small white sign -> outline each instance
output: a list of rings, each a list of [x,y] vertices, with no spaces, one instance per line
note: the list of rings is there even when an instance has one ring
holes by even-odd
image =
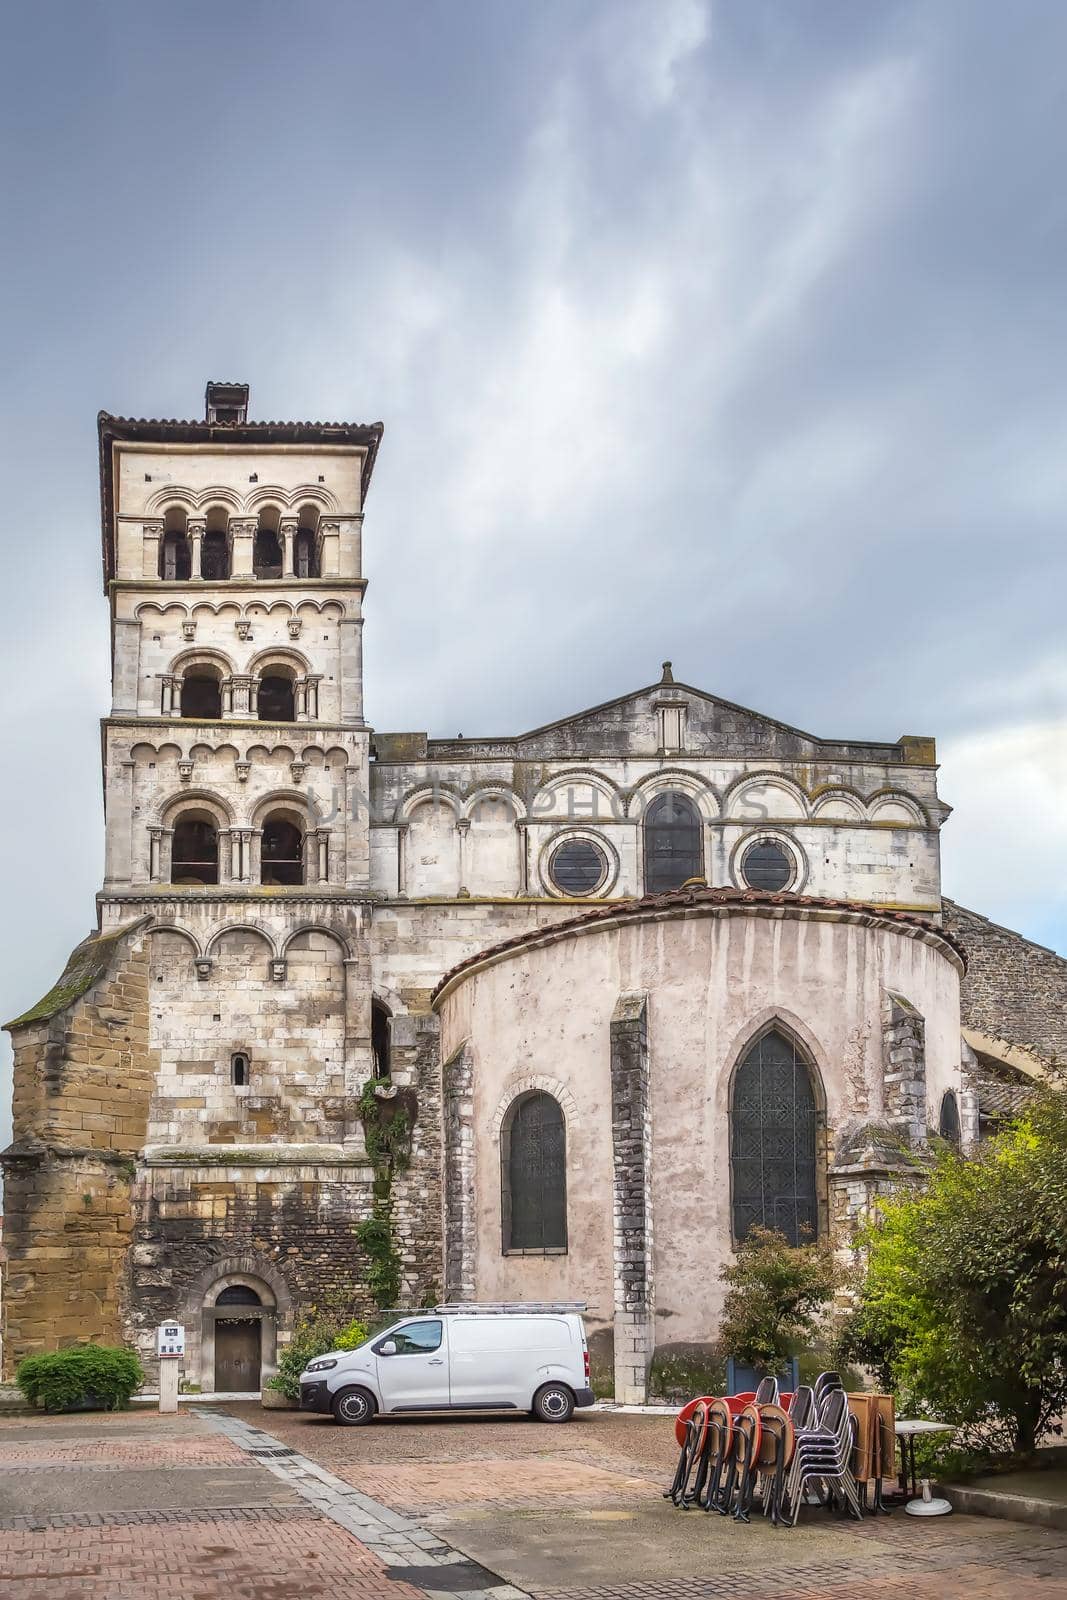
[[[157,1355],[161,1357],[182,1357],[185,1352],[185,1329],[181,1324],[171,1322],[159,1326],[157,1330]]]

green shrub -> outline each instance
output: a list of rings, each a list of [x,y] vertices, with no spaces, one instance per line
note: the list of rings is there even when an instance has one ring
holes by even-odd
[[[16,1381],[26,1400],[49,1411],[72,1407],[108,1410],[123,1409],[144,1381],[144,1373],[137,1355],[130,1349],[87,1344],[25,1358],[16,1369]]]
[[[830,1246],[816,1244],[792,1246],[781,1233],[755,1226],[738,1247],[736,1262],[723,1268],[720,1276],[728,1287],[719,1334],[720,1346],[735,1359],[762,1371],[779,1372],[788,1359],[811,1346],[818,1336],[819,1319],[838,1283]]]
[[[369,1337],[366,1324],[358,1320],[347,1320],[332,1312],[314,1310],[297,1322],[292,1339],[280,1355],[278,1373],[268,1381],[267,1387],[280,1392],[293,1402],[300,1399],[299,1377],[310,1361],[331,1351],[355,1349]]]
[[[882,1200],[877,1221],[866,1233],[867,1266],[854,1311],[846,1321],[838,1347],[843,1357],[873,1368],[910,1413],[930,1413],[958,1428],[954,1447],[982,1457],[1014,1453],[1027,1458],[1048,1429],[1056,1430],[1067,1403],[1067,1296],[1064,1291],[1067,1256],[1067,1094],[1058,1075],[1038,1092],[1023,1114],[965,1160],[949,1147],[936,1150],[925,1188]]]

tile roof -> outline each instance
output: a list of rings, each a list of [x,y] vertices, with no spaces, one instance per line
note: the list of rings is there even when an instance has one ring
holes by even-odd
[[[730,887],[712,888],[692,886],[644,897],[600,902],[583,913],[556,923],[543,924],[488,947],[450,968],[431,994],[433,1002],[456,976],[486,960],[533,943],[548,936],[585,929],[595,924],[636,920],[657,912],[706,907],[755,907],[842,912],[873,918],[878,921],[910,927],[935,936],[953,950],[966,969],[966,955],[962,943],[932,920],[913,913],[861,902],[815,897],[783,891],[773,892]]]

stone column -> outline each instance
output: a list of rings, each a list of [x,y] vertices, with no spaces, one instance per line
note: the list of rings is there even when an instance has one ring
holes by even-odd
[[[258,684],[249,674],[234,674],[231,680],[232,689],[231,714],[234,719],[246,719],[257,714],[254,705]]]
[[[307,677],[297,677],[294,682],[294,712],[296,720],[306,720],[307,714],[308,682]]]
[[[173,876],[173,862],[172,853],[174,828],[165,828],[160,830],[161,836],[160,842],[159,865],[160,881],[164,883],[171,883]]]
[[[161,714],[165,717],[170,717],[180,714],[180,677],[173,674],[163,674],[162,681]]]
[[[230,522],[230,530],[232,541],[232,554],[231,577],[251,577],[253,572],[253,546],[256,524],[255,520],[237,519]]]
[[[262,870],[261,855],[262,828],[250,830],[250,855],[249,878],[252,883],[260,883]]]
[[[654,1350],[654,1268],[652,1230],[651,1163],[651,1115],[646,994],[628,992],[619,996],[610,1025],[610,1056],[613,1170],[614,1302],[614,1354],[615,1400],[620,1403],[642,1403],[646,1399],[648,1374]]]
[[[295,551],[295,538],[299,523],[294,519],[282,519],[280,523],[280,535],[283,553],[282,568],[283,577],[295,575],[294,555]]]
[[[143,522],[143,558],[142,575],[147,578],[159,578],[160,545],[164,529],[163,520],[151,520]]]
[[[200,581],[202,577],[202,553],[203,541],[206,531],[206,521],[201,519],[190,519],[187,524],[187,531],[190,544],[191,564],[191,579]]]
[[[406,897],[407,847],[407,836],[410,825],[407,821],[396,824],[397,844],[397,891],[398,897]]]
[[[309,674],[306,679],[306,712],[308,720],[317,721],[319,716],[318,703],[318,692],[322,674]]]
[[[250,859],[250,830],[246,828],[235,828],[230,829],[231,848],[230,875],[232,881],[243,883],[248,882]]]
[[[165,830],[161,827],[153,827],[149,829],[150,837],[150,881],[155,882],[164,881],[162,875],[163,842]]]
[[[471,823],[469,818],[457,818],[455,824],[456,831],[458,836],[458,883],[457,896],[461,898],[470,898],[470,892],[466,885],[469,863],[468,848],[468,839]]]
[[[927,1131],[925,1036],[924,1017],[901,995],[885,991],[882,1004],[882,1038],[884,1105],[886,1122],[916,1148],[925,1146]]]
[[[473,1055],[468,1041],[445,1065],[443,1072],[444,1217],[445,1225],[445,1273],[444,1296],[446,1302],[474,1300],[476,1292],[476,1237],[473,1081]]]

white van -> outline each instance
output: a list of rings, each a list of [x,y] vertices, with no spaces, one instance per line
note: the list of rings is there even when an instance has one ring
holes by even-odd
[[[301,1410],[331,1414],[344,1425],[366,1425],[379,1413],[505,1409],[531,1411],[536,1419],[547,1422],[568,1422],[575,1408],[594,1404],[590,1386],[588,1346],[581,1316],[573,1308],[557,1309],[517,1305],[496,1307],[439,1307],[400,1318],[355,1350],[330,1352],[311,1361],[300,1377]]]

